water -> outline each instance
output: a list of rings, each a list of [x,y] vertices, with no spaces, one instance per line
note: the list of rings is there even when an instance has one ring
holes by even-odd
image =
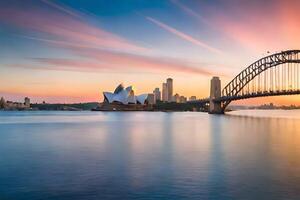
[[[254,199],[300,199],[300,111],[238,111],[225,116],[211,115],[203,113],[126,112],[0,112],[0,200],[34,200],[131,199]]]

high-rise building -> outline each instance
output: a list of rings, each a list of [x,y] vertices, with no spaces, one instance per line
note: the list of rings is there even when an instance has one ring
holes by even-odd
[[[169,78],[168,78],[166,83],[167,85],[167,101],[170,102],[172,101],[173,93],[173,79]]]
[[[167,83],[163,83],[162,88],[162,101],[166,102],[167,100],[168,102],[168,90]]]
[[[161,99],[161,93],[159,89],[160,88],[155,88],[153,92],[155,98],[155,102],[158,101],[162,100]]]

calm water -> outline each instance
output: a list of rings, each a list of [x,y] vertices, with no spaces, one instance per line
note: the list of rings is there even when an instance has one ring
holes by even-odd
[[[210,115],[203,113],[117,112],[106,113],[96,112],[0,112],[0,200],[40,200],[127,199],[273,199],[300,199],[300,111],[240,111],[224,116]]]

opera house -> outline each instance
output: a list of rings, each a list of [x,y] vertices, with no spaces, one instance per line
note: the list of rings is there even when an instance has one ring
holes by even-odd
[[[126,88],[121,84],[119,84],[112,94],[112,92],[103,92],[104,100],[100,107],[96,109],[98,110],[105,111],[122,111],[143,110],[151,110],[153,106],[148,104],[148,94],[144,94],[138,95],[136,96],[132,86],[130,86]]]
[[[123,85],[121,83],[114,91],[113,93],[109,92],[103,92],[104,98],[104,102],[112,103],[125,104],[123,105],[134,104],[146,104],[147,102],[146,103],[148,95],[149,94],[143,94],[136,96],[135,97],[134,91],[132,86],[130,86],[125,89]]]

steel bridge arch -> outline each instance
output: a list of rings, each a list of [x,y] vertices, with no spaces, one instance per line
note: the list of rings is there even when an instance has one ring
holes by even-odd
[[[244,99],[242,98],[238,98],[237,96],[241,90],[251,82],[254,78],[268,69],[276,66],[279,65],[287,63],[300,63],[300,50],[286,50],[288,51],[284,51],[267,56],[260,59],[250,65],[242,71],[231,81],[224,87],[221,94],[221,98],[215,100],[217,101],[221,101],[222,102],[222,106],[223,112],[232,100]],[[255,97],[257,96],[252,96],[246,97],[246,96],[243,98],[250,98]],[[275,96],[273,95],[268,95],[271,96]]]

